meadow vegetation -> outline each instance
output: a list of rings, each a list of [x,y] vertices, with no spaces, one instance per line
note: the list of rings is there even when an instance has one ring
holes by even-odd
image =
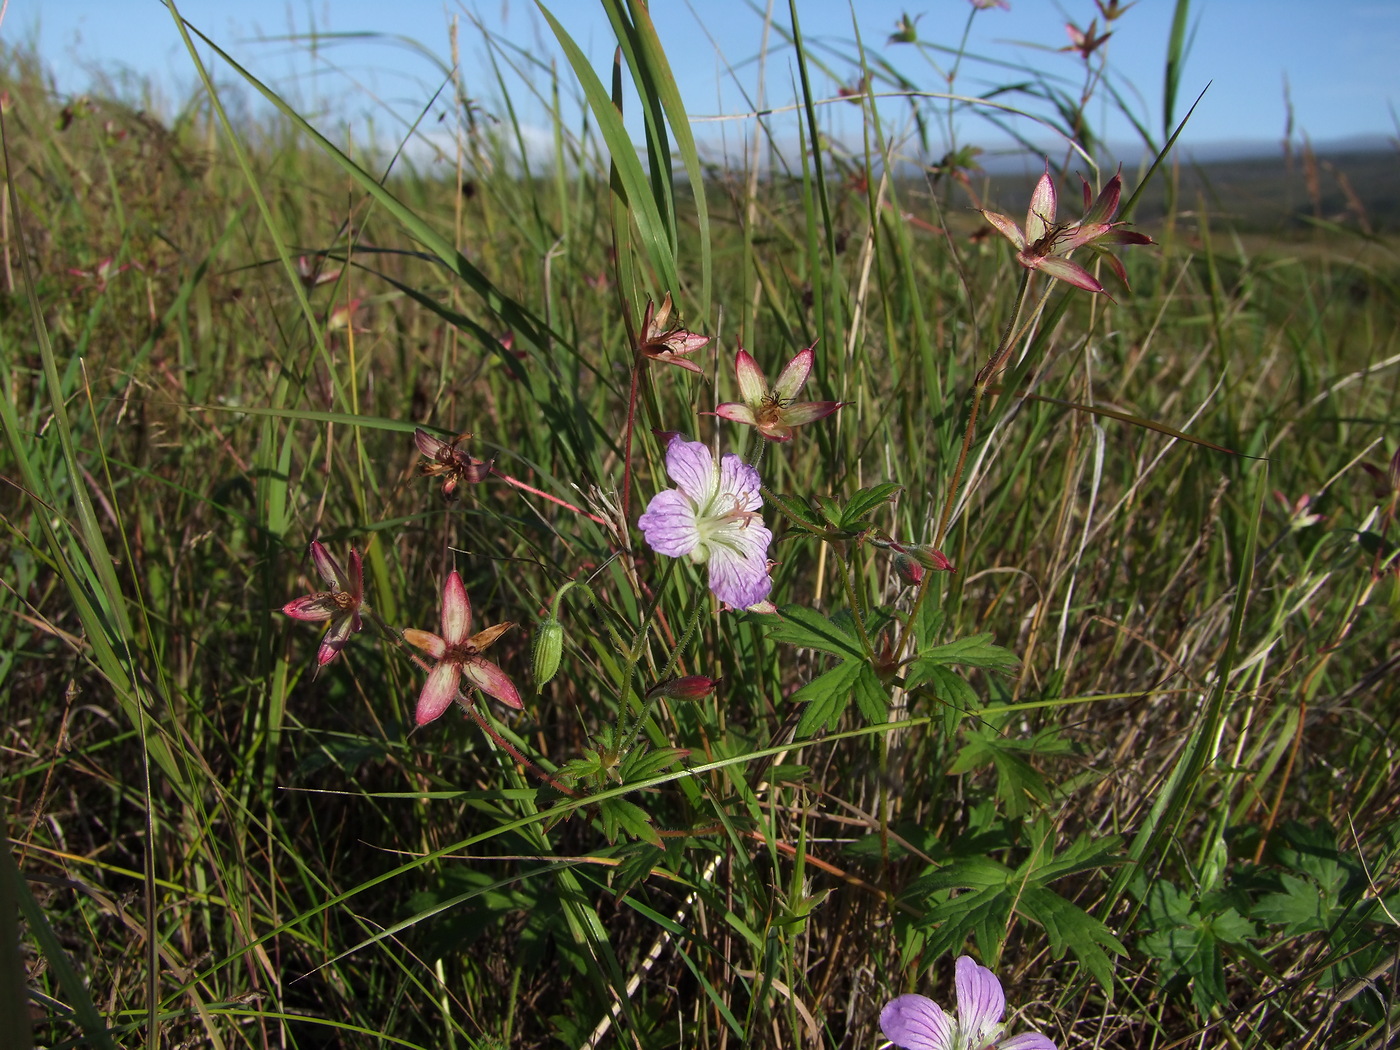
[[[1137,117],[1158,164],[1123,167],[1123,220],[1144,180],[1161,207],[1131,227],[1155,243],[1117,246],[1131,290],[1086,247],[1073,255],[1107,290],[1096,294],[1019,262],[978,208],[1025,220],[1029,190],[990,180],[961,147],[992,131],[976,103],[909,97],[943,163],[911,178],[912,143],[883,120],[868,92],[949,90],[929,62],[923,85],[893,71],[927,33],[819,59],[789,22],[778,34],[801,77],[797,109],[740,124],[753,145],[746,167],[707,164],[641,4],[603,0],[622,46],[617,70],[592,70],[565,40],[560,69],[493,38],[472,45],[534,77],[542,98],[583,97],[584,121],[556,108],[552,160],[524,168],[509,100],[453,79],[444,98],[460,151],[437,165],[329,144],[285,101],[229,118],[231,67],[175,113],[150,114],[122,97],[57,98],[32,55],[5,54],[1,490],[0,685],[4,698],[1,1017],[29,1016],[37,1045],[111,1047],[878,1047],[883,1004],[912,991],[951,1005],[954,958],[972,954],[1003,982],[1010,1032],[1040,1031],[1061,1047],[1382,1047],[1394,1034],[1400,827],[1400,574],[1394,516],[1400,492],[1400,261],[1395,234],[1319,213],[1305,237],[1243,236],[1181,179],[1168,143],[1191,101]],[[762,476],[762,508],[724,526],[771,529],[771,592],[752,610],[727,608],[709,589],[715,567],[653,551],[637,520],[665,488],[672,432],[741,458]],[[1019,101],[1046,103],[1066,137],[1048,161],[1063,223],[1081,218],[1079,172],[1100,192],[1115,173],[1088,123],[1101,77],[1079,95],[1044,77]],[[814,366],[797,400],[845,403],[775,442],[715,408],[744,401],[733,361],[742,346],[771,381],[807,346]],[[454,661],[465,692],[435,721],[414,718],[430,668]],[[625,77],[642,97],[647,142],[631,143],[611,99]],[[454,571],[470,601],[475,647],[440,612]],[[823,123],[834,105],[864,112],[861,138],[836,142]],[[283,606],[336,623],[329,645]]]

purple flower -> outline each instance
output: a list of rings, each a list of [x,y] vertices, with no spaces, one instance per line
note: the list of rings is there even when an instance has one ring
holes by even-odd
[[[346,645],[351,634],[360,631],[362,626],[363,587],[361,558],[356,550],[351,549],[348,574],[320,541],[311,541],[310,552],[316,569],[328,586],[328,591],[314,593],[292,600],[283,606],[282,613],[299,620],[312,622],[331,621],[318,650],[318,666],[323,666],[335,657]]]
[[[760,474],[736,455],[725,454],[717,465],[706,444],[673,438],[666,451],[667,472],[678,487],[657,493],[638,522],[652,551],[671,557],[689,556],[693,562],[709,564],[710,589],[723,603],[744,610],[765,601],[771,587],[766,553],[773,537],[757,512],[762,505]]]
[[[1029,1032],[1005,1039],[1001,1039],[1005,1001],[1000,982],[990,970],[979,965],[968,955],[956,960],[955,985],[958,1006],[956,1015],[947,1014],[929,998],[916,994],[901,995],[888,1003],[881,1012],[880,1025],[885,1037],[904,1050],[983,1050],[994,1047],[998,1050],[1057,1050],[1055,1043],[1043,1034]]]

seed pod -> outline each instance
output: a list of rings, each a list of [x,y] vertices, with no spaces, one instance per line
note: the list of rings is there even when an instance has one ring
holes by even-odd
[[[550,616],[538,625],[535,635],[532,653],[532,673],[536,688],[541,688],[553,678],[557,671],[561,661],[564,630],[563,624],[556,617]]]

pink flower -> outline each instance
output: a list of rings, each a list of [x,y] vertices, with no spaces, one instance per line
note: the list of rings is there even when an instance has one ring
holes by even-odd
[[[1069,260],[1068,255],[1082,246],[1104,255],[1112,269],[1126,286],[1126,276],[1120,261],[1108,251],[1106,245],[1154,243],[1144,234],[1118,229],[1122,224],[1111,221],[1120,201],[1122,185],[1121,174],[1115,174],[1091,205],[1091,187],[1082,179],[1086,213],[1079,223],[1056,224],[1057,196],[1047,161],[1045,172],[1037,183],[1030,202],[1024,231],[1008,216],[983,209],[983,216],[1017,247],[1017,260],[1024,268],[1041,270],[1050,276],[1091,292],[1106,293],[1104,287],[1083,267]]]
[[[470,636],[471,612],[470,603],[459,574],[454,569],[444,585],[441,619],[442,636],[415,629],[404,630],[404,639],[437,660],[421,692],[415,714],[416,723],[423,726],[441,716],[457,696],[462,677],[466,676],[469,685],[513,708],[521,709],[522,703],[515,686],[501,668],[483,658],[480,653],[513,625],[508,622],[495,625]]]
[[[361,298],[355,297],[346,302],[335,305],[328,313],[326,319],[326,332],[349,331],[358,334],[368,334],[371,330],[359,324],[355,316],[362,302]]]
[[[787,441],[791,439],[794,427],[824,418],[847,404],[834,401],[810,402],[794,401],[810,374],[815,359],[814,350],[810,347],[798,352],[786,365],[774,385],[769,387],[765,375],[750,354],[742,348],[736,352],[735,367],[742,403],[722,403],[716,407],[715,414],[732,421],[755,426],[768,440]]]
[[[296,269],[301,283],[309,290],[320,285],[336,281],[342,273],[342,267],[326,268],[324,258],[318,256],[314,262],[305,255],[299,255],[296,264]]]
[[[969,0],[974,9],[981,10],[987,10],[995,7],[1003,10],[1010,11],[1010,5],[1009,0]]]
[[[1073,23],[1066,23],[1066,30],[1072,44],[1060,50],[1065,51],[1077,51],[1086,62],[1096,50],[1112,35],[1111,31],[1106,32],[1101,36],[1097,36],[1096,20],[1092,20],[1087,31],[1082,31]]]
[[[131,268],[135,264],[127,263],[115,267],[113,258],[109,256],[98,262],[94,270],[70,269],[66,271],[71,275],[94,281],[96,291],[100,293],[105,291],[109,280],[116,275],[122,273]]]
[[[957,959],[955,970],[955,987],[958,1006],[956,1015],[947,1014],[929,998],[916,994],[901,995],[885,1005],[880,1014],[880,1027],[886,1038],[904,1050],[1057,1050],[1055,1043],[1043,1034],[1028,1032],[1006,1039],[1001,1038],[1004,1025],[1000,1022],[1005,1010],[1005,1001],[1000,982],[990,970],[979,965],[968,955]]]
[[[348,575],[320,541],[312,541],[310,551],[315,567],[330,589],[325,592],[317,592],[296,599],[283,606],[283,613],[298,620],[316,622],[330,620],[330,626],[323,637],[318,653],[318,666],[323,666],[336,656],[347,644],[350,635],[361,630],[362,624],[360,612],[363,605],[362,561],[358,552],[352,548],[349,561],[350,569]]]
[[[1326,518],[1323,514],[1311,511],[1312,498],[1310,494],[1304,493],[1295,501],[1290,501],[1283,492],[1275,490],[1273,494],[1275,499],[1282,507],[1284,512],[1287,517],[1290,530],[1300,530],[1322,522]]]
[[[649,300],[644,313],[640,351],[645,356],[654,360],[672,364],[698,374],[703,374],[700,366],[684,357],[708,345],[710,337],[691,332],[676,325],[668,327],[673,304],[671,295],[668,291],[659,310],[654,310],[654,304]]]
[[[492,468],[492,461],[481,461],[459,450],[457,445],[471,434],[464,434],[447,441],[437,437],[420,428],[416,428],[414,435],[416,445],[427,461],[420,466],[420,473],[425,476],[443,476],[442,498],[448,502],[457,498],[455,490],[460,482],[479,483],[489,476]]]
[[[764,602],[771,588],[766,551],[773,538],[757,511],[762,506],[761,481],[757,470],[733,454],[725,454],[717,465],[708,447],[700,442],[691,442],[677,437],[669,443],[666,453],[667,472],[678,487],[658,492],[637,522],[652,550],[670,557],[688,556],[693,562],[709,564],[709,588],[721,601],[735,608],[746,609]]]

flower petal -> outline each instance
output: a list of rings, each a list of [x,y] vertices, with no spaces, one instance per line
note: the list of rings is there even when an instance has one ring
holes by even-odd
[[[318,664],[323,666],[336,656],[346,645],[351,634],[359,629],[359,616],[343,611],[340,616],[333,619],[329,628],[323,637],[318,652]]]
[[[1121,195],[1122,184],[1121,173],[1116,173],[1104,187],[1091,207],[1087,208],[1085,215],[1081,221],[1084,226],[1111,222],[1113,216],[1117,211]],[[1086,204],[1091,191],[1086,180],[1084,184]]]
[[[476,688],[512,708],[520,709],[523,705],[517,690],[512,681],[500,667],[479,657],[469,657],[462,666],[462,671],[469,682]]]
[[[448,708],[456,697],[462,669],[456,662],[442,661],[433,668],[421,692],[415,713],[415,720],[418,725],[424,725],[441,716]]]
[[[482,630],[468,640],[467,645],[479,651],[484,650],[496,641],[498,637],[515,625],[509,621],[505,621]]]
[[[760,523],[750,521],[747,526],[736,524],[718,531],[707,539],[710,590],[723,602],[736,608],[745,609],[766,599],[771,589],[772,581],[768,573],[767,550],[772,538],[771,532]]]
[[[719,490],[733,496],[739,508],[746,511],[754,511],[762,508],[761,478],[756,468],[746,463],[737,454],[729,453],[721,457],[720,467]]]
[[[666,351],[649,356],[658,361],[675,365],[684,369],[700,375],[704,374],[703,369],[696,363],[682,357],[672,356],[671,352]]]
[[[1047,159],[1044,173],[1035,186],[1028,210],[1025,231],[1026,242],[1033,245],[1042,238],[1054,223],[1057,209],[1057,197],[1053,178],[1050,173]]]
[[[298,620],[315,622],[331,619],[341,608],[330,593],[318,593],[300,597],[285,604],[282,609],[282,613]]]
[[[318,573],[332,590],[348,590],[345,576],[337,560],[332,556],[324,545],[318,541],[312,541],[310,545],[311,556]]]
[[[1039,269],[1053,277],[1090,292],[1102,293],[1106,290],[1088,271],[1078,264],[1066,259],[1051,256],[1047,256],[1028,263],[1022,260],[1023,264],[1033,269]]]
[[[667,473],[683,493],[690,497],[698,506],[704,506],[714,495],[718,483],[712,454],[704,443],[676,439],[671,441],[666,450],[666,463]]]
[[[748,405],[740,403],[721,403],[716,406],[714,414],[734,422],[754,426],[758,426],[758,419]]]
[[[363,596],[363,577],[362,560],[358,551],[352,547],[349,560],[349,572],[347,581],[348,585],[343,589],[351,594],[356,604],[359,604]]]
[[[823,418],[833,413],[847,404],[846,402],[830,401],[820,402],[800,402],[789,405],[782,410],[782,420],[788,425],[793,427],[803,425]]]
[[[903,1050],[953,1050],[954,1038],[953,1023],[946,1013],[929,998],[916,994],[906,994],[891,1000],[881,1011],[879,1024],[885,1037]]]
[[[774,395],[782,401],[789,401],[796,397],[807,380],[813,367],[815,356],[813,348],[809,347],[798,352],[784,368],[773,388]]]
[[[403,634],[405,641],[417,648],[426,652],[435,659],[440,659],[446,654],[447,645],[443,639],[437,635],[417,629],[404,629]]]
[[[442,638],[450,648],[465,641],[470,636],[471,616],[470,603],[459,573],[453,569],[444,586],[442,613]]]
[[[1039,1033],[1026,1032],[1002,1041],[997,1046],[997,1050],[1058,1050],[1054,1041]]]
[[[449,447],[449,443],[420,428],[416,428],[414,434],[415,443],[421,454],[430,459],[436,459],[444,447]]]
[[[693,501],[678,489],[666,489],[656,495],[638,521],[648,545],[655,552],[672,557],[681,557],[690,553],[700,541]]]
[[[990,223],[1019,250],[1024,250],[1027,246],[1027,241],[1020,228],[1010,217],[999,213],[983,210],[982,215]]]
[[[990,969],[978,965],[972,957],[964,955],[958,958],[955,968],[955,988],[958,1005],[957,1014],[959,1028],[968,1038],[968,1045],[982,1047],[995,1040],[1005,1008],[1005,998],[999,981]]]
[[[686,355],[694,352],[704,347],[711,341],[711,337],[681,329],[676,330],[667,334],[658,341],[660,345],[665,347],[665,352],[680,355]]]
[[[742,401],[752,409],[756,409],[761,404],[768,392],[766,377],[752,356],[746,350],[738,349],[735,358],[735,371]]]

